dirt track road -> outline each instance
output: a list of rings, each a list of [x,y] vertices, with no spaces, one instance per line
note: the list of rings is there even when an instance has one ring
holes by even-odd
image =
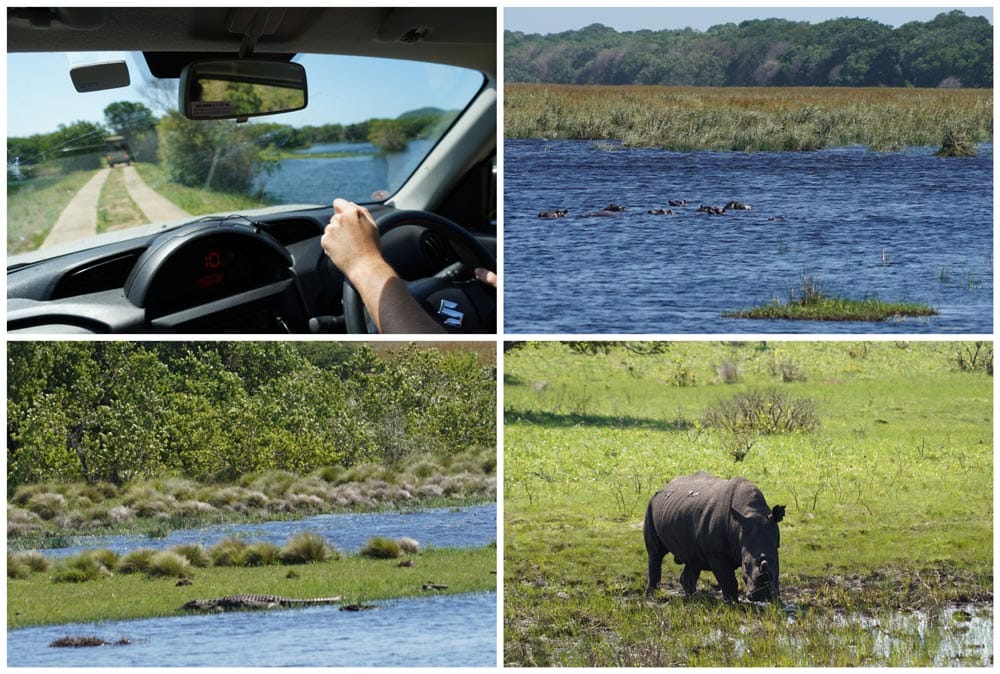
[[[97,234],[97,210],[102,188],[113,169],[107,168],[100,170],[85,184],[64,209],[43,243],[43,247],[89,237]],[[143,213],[148,223],[188,218],[190,215],[151,189],[142,179],[134,167],[130,166],[122,168],[127,192]]]

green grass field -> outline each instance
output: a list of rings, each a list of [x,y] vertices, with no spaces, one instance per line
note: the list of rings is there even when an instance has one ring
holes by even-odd
[[[430,582],[448,587],[440,591],[448,594],[497,590],[495,545],[476,549],[447,549],[427,550],[415,556],[413,567],[400,567],[398,559],[375,560],[353,555],[327,562],[291,566],[275,565],[252,567],[214,567],[193,569],[193,584],[177,586],[174,578],[149,578],[143,573],[121,574],[84,582],[52,582],[51,572],[36,572],[25,578],[7,580],[8,629],[43,624],[127,619],[185,614],[180,608],[188,600],[219,597],[240,593],[272,594],[296,598],[341,596],[345,603],[361,603],[375,600],[426,595],[421,585]]]
[[[947,616],[957,604],[971,620],[992,619],[992,376],[971,367],[972,342],[866,342],[672,343],[660,353],[644,354],[646,346],[585,355],[556,342],[533,343],[507,353],[505,360],[504,525],[505,663],[536,666],[895,665],[940,664],[944,644],[968,627]],[[696,599],[683,599],[677,581],[681,568],[666,558],[662,585],[654,601],[644,598],[646,560],[641,521],[648,498],[673,477],[703,469],[723,477],[741,475],[759,484],[769,503],[789,506],[782,528],[781,587],[786,611],[722,604],[710,574],[703,574]],[[814,430],[768,434],[724,431],[706,424],[707,409],[750,389],[774,390],[791,400],[810,400],[820,423]],[[927,629],[917,638],[906,617],[927,616]],[[983,654],[982,644],[956,656],[959,663]]]

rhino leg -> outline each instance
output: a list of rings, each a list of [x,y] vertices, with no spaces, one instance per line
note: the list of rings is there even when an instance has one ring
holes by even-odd
[[[735,573],[727,558],[720,555],[714,555],[709,558],[710,567],[718,582],[724,598],[727,601],[735,601],[738,597],[738,586]]]
[[[652,596],[660,582],[662,561],[668,551],[657,536],[653,523],[652,510],[648,507],[644,525],[644,539],[648,557],[648,571],[647,586],[645,591],[647,596]]]
[[[650,596],[654,593],[660,581],[661,577],[663,554],[656,554],[653,552],[649,552],[648,569],[648,578],[646,590],[646,594]]]
[[[688,563],[684,568],[681,575],[680,580],[682,587],[687,595],[693,595],[697,585],[697,581],[701,572],[701,569],[693,564]]]

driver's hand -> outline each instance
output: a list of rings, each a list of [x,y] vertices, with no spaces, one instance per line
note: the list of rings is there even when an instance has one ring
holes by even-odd
[[[381,261],[380,240],[375,222],[367,209],[344,199],[338,198],[333,201],[334,214],[324,232],[321,242],[323,249],[334,264],[349,278],[353,278],[357,270],[369,268]]]
[[[474,276],[481,282],[494,288],[497,288],[498,277],[493,271],[480,267],[474,269]]]

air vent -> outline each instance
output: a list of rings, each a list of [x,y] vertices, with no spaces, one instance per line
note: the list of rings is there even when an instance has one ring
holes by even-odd
[[[423,253],[432,264],[434,268],[440,269],[458,260],[451,247],[445,238],[433,232],[428,231],[422,236],[421,245]]]
[[[106,258],[72,270],[61,277],[53,291],[50,299],[59,299],[78,296],[107,290],[123,288],[125,281],[143,250],[134,250],[117,256]]]
[[[323,235],[323,226],[316,221],[306,218],[295,218],[284,220],[261,222],[262,228],[283,245],[287,246],[307,239],[318,238]]]

